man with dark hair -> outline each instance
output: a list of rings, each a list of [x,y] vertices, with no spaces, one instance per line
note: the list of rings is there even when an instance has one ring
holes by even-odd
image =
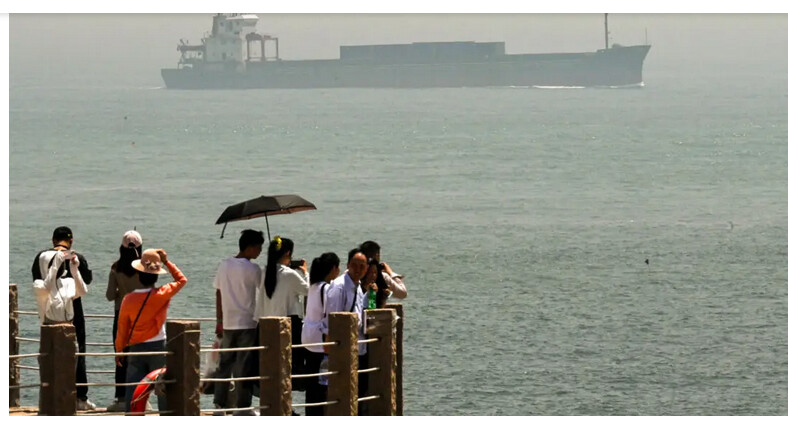
[[[359,248],[354,248],[348,254],[347,271],[333,280],[329,286],[326,293],[324,318],[320,328],[327,334],[327,343],[331,335],[328,329],[328,315],[333,312],[354,312],[358,314],[359,326],[359,340],[365,339],[362,327],[365,306],[364,301],[365,295],[361,288],[361,281],[367,271],[368,265],[367,258]],[[368,365],[366,342],[358,345],[359,363],[359,369],[366,369]],[[358,385],[359,396],[363,396],[367,387],[368,373],[359,374]]]
[[[39,252],[34,259],[32,266],[32,276],[34,281],[45,278],[52,259],[57,252],[70,250],[73,245],[73,234],[70,228],[66,226],[62,226],[55,229],[52,236],[52,248]],[[86,353],[85,321],[81,298],[76,298],[72,300],[74,313],[73,324],[75,328],[79,353]],[[88,398],[88,387],[79,385],[76,389],[77,397],[77,410],[83,411],[90,410],[95,410],[96,406]],[[79,260],[78,270],[85,284],[90,284],[92,280],[92,273],[84,256],[77,252],[73,252]],[[84,356],[77,357],[76,378],[76,383],[87,383],[86,365]],[[65,270],[64,277],[72,277],[69,270]]]
[[[383,278],[388,290],[394,298],[403,299],[407,297],[407,290],[402,275],[395,273],[386,262],[381,261],[380,250],[381,252],[381,248],[375,241],[366,241],[360,245],[360,249],[366,256],[379,262],[379,275]]]
[[[214,281],[216,292],[216,313],[217,317],[216,334],[221,340],[221,348],[242,348],[255,346],[257,342],[257,321],[254,317],[256,302],[255,292],[261,287],[263,277],[261,268],[251,261],[261,255],[264,238],[261,231],[243,230],[239,242],[239,253],[234,257],[226,259],[220,263]],[[213,378],[245,377],[251,377],[259,372],[254,370],[259,363],[255,357],[259,355],[251,350],[221,353],[218,367]],[[235,382],[237,403],[235,408],[247,408],[251,406],[254,381]],[[228,408],[229,382],[215,383],[214,400],[216,408]],[[260,415],[256,410],[236,411],[233,415]],[[223,415],[223,411],[214,414]]]

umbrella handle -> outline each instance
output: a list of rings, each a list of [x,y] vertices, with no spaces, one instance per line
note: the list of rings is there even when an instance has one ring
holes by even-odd
[[[221,239],[223,239],[224,234],[227,224],[228,223],[225,223],[223,228],[222,231],[220,238]]]

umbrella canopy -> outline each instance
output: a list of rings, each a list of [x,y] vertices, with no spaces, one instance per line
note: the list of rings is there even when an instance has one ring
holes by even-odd
[[[317,210],[314,204],[295,194],[288,194],[282,195],[265,196],[265,195],[236,204],[227,207],[217,220],[216,224],[225,224],[225,229],[227,223],[235,221],[252,219],[260,217],[265,217],[268,234],[270,241],[270,232],[268,225],[267,217],[274,215],[292,213],[309,210]],[[223,238],[224,228],[221,234]]]

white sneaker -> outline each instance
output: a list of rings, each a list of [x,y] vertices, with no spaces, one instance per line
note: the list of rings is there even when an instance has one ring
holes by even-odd
[[[233,416],[258,416],[260,415],[258,410],[244,410],[242,411],[235,411],[233,412]]]
[[[96,405],[93,403],[88,399],[84,400],[79,399],[77,400],[76,409],[79,411],[89,411],[96,410]]]
[[[120,399],[116,398],[112,401],[114,402],[108,406],[107,407],[107,411],[110,412],[125,412],[125,409],[126,405],[125,401],[120,401],[118,400]]]

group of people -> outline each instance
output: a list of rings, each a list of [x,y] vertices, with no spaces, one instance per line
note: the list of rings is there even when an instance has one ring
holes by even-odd
[[[259,336],[257,322],[260,317],[289,317],[291,321],[293,344],[312,344],[329,342],[328,314],[332,312],[356,312],[359,316],[359,336],[363,338],[361,327],[364,309],[382,307],[390,297],[402,299],[408,295],[402,276],[394,272],[387,263],[380,262],[380,246],[371,240],[348,252],[347,271],[341,273],[339,256],[332,252],[323,253],[308,265],[305,259],[294,259],[294,242],[287,238],[276,236],[269,242],[265,269],[253,262],[260,254],[265,240],[261,231],[244,230],[239,237],[239,253],[221,262],[215,277],[217,325],[216,334],[221,340],[221,349],[251,347],[258,344]],[[257,355],[254,351],[222,352],[214,378],[253,377],[259,373]],[[321,345],[292,350],[292,373],[297,374],[317,374],[327,351]],[[315,377],[293,380],[293,389],[305,391],[306,403],[325,402],[327,388]],[[236,382],[236,408],[250,408],[255,381]],[[214,402],[218,410],[228,408],[229,383],[215,383]],[[363,369],[366,361],[366,344],[359,344],[359,362]],[[306,415],[323,415],[324,407],[307,407]],[[359,376],[359,393],[366,390],[366,373]],[[375,302],[369,302],[373,290],[376,297]],[[255,410],[241,413],[256,414]]]
[[[390,297],[405,299],[407,290],[402,276],[394,272],[380,257],[381,246],[370,240],[348,252],[346,271],[340,272],[341,259],[333,252],[323,253],[309,264],[303,259],[293,259],[294,242],[278,235],[269,242],[266,265],[263,269],[253,261],[261,255],[265,240],[261,231],[243,230],[238,242],[239,253],[219,263],[213,284],[216,291],[216,335],[223,349],[259,346],[258,318],[263,317],[290,317],[292,324],[293,344],[310,344],[329,342],[328,314],[332,312],[356,312],[359,316],[359,339],[364,338],[361,324],[364,308],[382,308]],[[114,303],[113,341],[116,353],[165,351],[165,323],[170,300],[187,284],[187,278],[169,258],[163,249],[143,249],[141,233],[131,230],[122,236],[118,259],[110,267],[106,298]],[[92,273],[84,256],[72,250],[74,238],[70,228],[64,226],[54,229],[51,247],[36,254],[32,269],[39,319],[42,324],[73,323],[79,352],[85,353],[85,321],[81,300],[92,280]],[[116,357],[115,383],[138,383],[149,373],[166,365],[164,355],[131,355]],[[259,374],[257,351],[240,350],[220,354],[219,364],[212,378],[253,377]],[[319,346],[293,349],[293,374],[318,373],[326,355],[326,348]],[[305,391],[307,403],[325,402],[327,387],[315,377],[294,380],[293,389]],[[116,386],[114,402],[107,407],[108,411],[132,411],[132,396],[136,385]],[[236,403],[234,408],[251,408],[255,381],[235,382]],[[219,382],[214,385],[214,403],[218,409],[229,408],[229,382]],[[78,386],[76,406],[78,410],[93,410],[97,407],[88,398],[88,387]],[[79,355],[76,370],[76,383],[87,383],[85,359]],[[359,366],[366,368],[366,344],[359,344]],[[359,374],[359,394],[363,396],[367,387],[367,374]],[[306,415],[324,415],[324,407],[307,407]],[[158,286],[158,276],[169,273],[173,282]],[[158,409],[166,409],[164,395],[158,395]],[[258,415],[258,411],[236,411],[234,415]]]

